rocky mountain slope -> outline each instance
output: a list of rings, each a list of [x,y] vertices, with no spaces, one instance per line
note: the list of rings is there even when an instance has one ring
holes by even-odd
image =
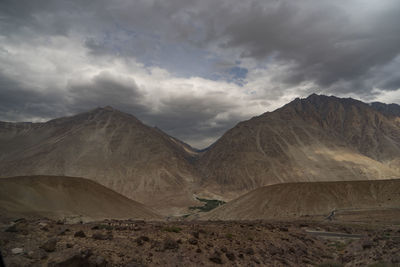
[[[352,99],[347,99],[318,95],[314,94],[305,99],[297,99],[279,109],[261,115],[240,123],[226,133],[199,159],[198,166],[203,175],[203,185],[211,190],[218,193],[228,199],[234,198],[244,193],[262,186],[280,183],[297,182],[356,180],[370,180],[396,178],[400,178],[400,119],[395,112],[382,112],[382,110],[395,110],[391,108],[379,108],[375,105],[371,105]]]
[[[10,217],[43,216],[56,219],[81,220],[85,221],[90,220],[101,220],[106,218],[160,220],[162,217],[143,205],[137,202],[127,198],[101,185],[87,179],[71,177],[43,176],[27,176],[25,177],[15,177],[0,179],[0,216]]]
[[[244,195],[204,215],[201,219],[226,220],[252,220],[286,218],[298,218],[308,216],[318,216],[321,218],[327,217],[333,211],[339,214],[344,211],[356,213],[366,211],[392,210],[399,221],[400,209],[400,179],[392,180],[368,181],[315,182],[278,184],[259,188]]]
[[[197,152],[186,145],[169,136],[158,129],[147,126],[131,115],[106,107],[93,110],[70,117],[61,118],[44,123],[0,123],[0,177],[28,175],[50,175],[82,177],[91,179],[127,197],[161,210],[166,214],[174,213],[185,207],[196,204],[192,196],[192,187],[198,182],[198,177],[191,163]]]

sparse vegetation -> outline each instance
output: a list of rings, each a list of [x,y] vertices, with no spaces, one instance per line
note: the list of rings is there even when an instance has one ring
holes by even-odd
[[[377,262],[379,263],[375,263],[367,266],[370,267],[387,267],[392,266],[396,266],[398,265],[393,265],[389,263],[381,262]]]
[[[335,242],[329,244],[330,247],[335,247],[337,251],[342,251],[346,248],[346,244],[345,244],[342,242],[335,241]]]
[[[191,210],[197,210],[201,212],[207,212],[226,203],[225,201],[218,200],[212,199],[208,199],[200,198],[196,197],[196,199],[200,201],[206,203],[202,206],[193,206],[188,208]]]
[[[182,228],[175,226],[168,226],[163,229],[163,230],[167,232],[168,232],[181,233],[179,232],[183,229]]]
[[[344,266],[340,263],[334,262],[327,262],[325,263],[319,264],[318,267],[341,267]]]

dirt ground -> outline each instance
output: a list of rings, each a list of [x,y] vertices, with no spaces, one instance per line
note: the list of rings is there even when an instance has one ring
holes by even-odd
[[[105,221],[82,224],[67,224],[47,219],[21,219],[13,221],[2,220],[0,226],[0,247],[6,266],[156,266],[212,266],[216,265],[237,266],[400,266],[400,225],[383,225],[330,222],[294,221],[208,222],[192,221],[160,222],[128,221]]]

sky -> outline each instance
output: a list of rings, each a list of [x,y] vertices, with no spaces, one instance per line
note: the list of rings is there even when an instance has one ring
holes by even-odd
[[[305,97],[313,93],[356,98],[367,102],[376,101],[400,104],[400,2],[396,0],[217,0],[17,0],[0,0],[0,121],[42,121],[74,114],[107,105],[131,114],[151,126],[155,126],[197,148],[204,148],[211,144],[225,132],[239,122],[275,109],[298,97]]]

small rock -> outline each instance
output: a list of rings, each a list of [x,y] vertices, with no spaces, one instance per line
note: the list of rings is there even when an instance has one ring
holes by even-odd
[[[279,227],[279,230],[283,232],[288,232],[288,228],[286,227]]]
[[[112,240],[113,237],[112,234],[103,234],[99,232],[94,233],[92,234],[92,238],[96,240]]]
[[[138,246],[142,246],[144,243],[144,242],[140,237],[135,240]]]
[[[13,233],[18,232],[16,224],[14,224],[5,229],[5,232],[12,232]]]
[[[175,249],[179,248],[179,244],[174,240],[170,238],[168,238],[164,240],[164,249]]]
[[[230,252],[228,252],[225,254],[227,258],[231,261],[235,261],[235,257],[234,253]]]
[[[391,260],[391,261],[393,264],[397,264],[400,263],[400,255],[394,255]]]
[[[12,254],[16,255],[21,254],[25,251],[24,250],[23,248],[14,248],[11,250]]]
[[[150,238],[146,236],[140,236],[140,239],[146,242],[149,242],[150,240]]]
[[[221,252],[226,253],[227,252],[227,248],[224,246],[222,247],[221,248]]]
[[[94,254],[92,253],[91,249],[83,248],[85,249],[81,249],[80,252],[83,257],[86,258],[90,257],[90,256]]]
[[[72,248],[73,246],[73,244],[69,243],[67,243],[66,246],[68,248]]]
[[[55,251],[58,240],[57,238],[52,238],[50,239],[44,243],[41,247],[43,249],[47,252],[53,252]]]
[[[51,257],[53,258],[50,258],[47,266],[50,267],[74,266],[89,266],[89,262],[87,258],[78,251],[76,250],[66,250],[64,251],[57,252]]]
[[[209,257],[209,260],[217,264],[222,264],[223,262],[219,254],[217,253],[215,253]]]
[[[196,251],[196,253],[202,253],[202,250],[199,248],[197,248]]]
[[[64,229],[60,231],[59,232],[57,235],[59,236],[62,236],[66,234],[67,230],[66,232],[66,229]]]
[[[250,255],[254,255],[254,249],[252,248],[247,248],[245,251],[246,254]]]
[[[13,221],[16,223],[25,223],[28,221],[24,218],[19,218]]]
[[[364,250],[367,249],[373,248],[371,247],[375,244],[371,241],[369,240],[367,240],[363,242],[362,247]]]
[[[47,257],[47,253],[42,249],[38,249],[40,250],[33,251],[29,251],[27,255],[28,258],[33,259],[41,259],[39,260],[46,259]]]
[[[101,256],[93,256],[89,258],[89,262],[90,266],[103,267],[107,266],[107,261]]]
[[[199,233],[197,230],[196,232],[192,232],[193,237],[196,237],[194,238],[199,239]]]
[[[191,238],[187,241],[192,245],[197,245],[198,244],[198,240],[194,238]]]
[[[47,227],[48,225],[48,223],[43,222],[39,222],[38,225],[42,228],[43,227]]]
[[[150,240],[150,238],[146,236],[141,236],[137,238],[135,239],[137,240],[135,240],[138,246],[142,246],[144,243],[145,242],[149,242]]]
[[[75,232],[74,237],[79,237],[83,238],[87,236],[86,235],[82,230]]]

